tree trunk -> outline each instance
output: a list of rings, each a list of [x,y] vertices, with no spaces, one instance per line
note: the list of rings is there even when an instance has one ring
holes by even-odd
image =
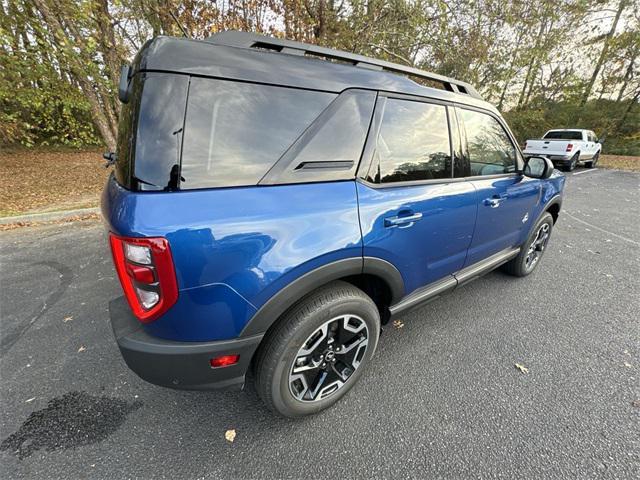
[[[523,106],[527,89],[531,80],[531,75],[536,63],[537,58],[536,57],[539,53],[538,51],[540,44],[544,31],[546,23],[546,20],[543,20],[540,27],[536,40],[533,52],[528,66],[527,73],[525,80],[518,102],[518,107]]]
[[[602,50],[592,74],[583,94],[580,104],[581,107],[586,104],[602,67],[605,62],[611,39],[615,33],[621,14],[626,6],[627,0],[620,0],[613,24],[607,35],[605,36]]]
[[[627,69],[623,78],[623,82],[618,94],[616,101],[620,102],[623,97],[629,81],[632,77],[634,70],[634,66],[637,55],[633,55],[630,60],[629,65]]]
[[[632,99],[631,98],[624,113],[617,125],[617,129],[619,129],[623,126],[625,122],[627,117],[631,111],[634,106],[638,105],[638,102],[640,98],[640,87],[636,92]]]
[[[52,11],[45,0],[33,0],[34,5],[39,12],[52,37],[54,44],[58,51],[58,65],[68,67],[69,72],[79,84],[81,90],[88,99],[93,120],[103,140],[110,150],[115,150],[117,126],[116,116],[110,107],[110,91],[105,92],[99,80],[94,78],[91,72],[86,68],[89,63],[81,54],[86,50],[84,39],[72,24],[67,23],[66,27],[71,31],[67,31],[59,19]],[[81,53],[75,52],[74,47],[79,48]]]

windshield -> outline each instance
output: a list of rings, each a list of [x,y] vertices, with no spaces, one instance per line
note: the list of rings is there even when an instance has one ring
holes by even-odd
[[[542,138],[547,139],[555,139],[576,140],[582,140],[582,131],[550,131]]]

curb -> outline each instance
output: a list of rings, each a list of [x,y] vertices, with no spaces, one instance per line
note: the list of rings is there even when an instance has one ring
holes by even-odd
[[[0,225],[6,225],[27,222],[42,222],[55,221],[77,216],[91,214],[100,213],[100,207],[93,207],[95,208],[74,209],[76,210],[58,211],[23,215],[4,217],[0,217]]]

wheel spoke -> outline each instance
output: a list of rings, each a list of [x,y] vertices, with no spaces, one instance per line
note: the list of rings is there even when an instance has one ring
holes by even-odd
[[[345,315],[326,322],[309,336],[297,353],[290,371],[289,380],[289,387],[293,396],[301,401],[315,401],[325,398],[341,388],[361,363],[368,345],[368,329],[364,320],[354,315]]]

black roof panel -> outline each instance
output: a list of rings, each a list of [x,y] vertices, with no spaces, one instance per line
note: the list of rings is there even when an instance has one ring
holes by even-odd
[[[219,78],[333,92],[340,92],[348,88],[372,89],[439,99],[452,102],[472,105],[496,111],[494,107],[481,99],[475,90],[469,84],[415,69],[335,50],[293,42],[237,32],[224,32],[204,41],[161,36],[146,43],[136,58],[133,69],[143,71],[160,71]],[[459,93],[423,86],[410,79],[405,74],[454,83],[454,90],[462,86],[468,93]],[[309,51],[312,55],[333,58],[344,62],[339,63],[315,58],[300,52],[301,47]]]

